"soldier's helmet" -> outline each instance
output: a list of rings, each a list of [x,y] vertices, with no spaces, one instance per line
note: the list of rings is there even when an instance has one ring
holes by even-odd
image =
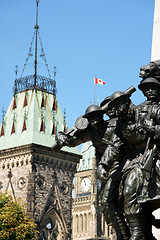
[[[109,103],[110,100],[110,96],[108,96],[100,103],[100,107],[102,107],[108,103]]]
[[[143,80],[142,80],[138,86],[138,87],[142,92],[144,88],[147,84],[152,84],[156,85],[160,90],[160,84],[158,80],[152,77],[148,78],[147,78]]]
[[[85,118],[87,118],[90,114],[100,112],[103,114],[104,112],[100,106],[96,105],[90,105],[86,110],[84,115],[82,116]]]
[[[110,102],[108,104],[108,108],[110,108],[114,106],[116,102],[123,98],[129,99],[131,95],[131,93],[127,92],[119,91],[117,91],[113,93],[110,98]]]

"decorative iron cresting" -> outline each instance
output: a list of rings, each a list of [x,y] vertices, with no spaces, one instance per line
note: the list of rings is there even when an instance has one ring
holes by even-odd
[[[55,95],[56,95],[56,81],[54,80],[53,79],[38,75],[36,77],[36,85],[35,82],[35,75],[29,75],[24,77],[23,77],[16,79],[15,78],[15,83],[13,89],[13,93],[16,94],[16,93],[30,89],[36,88],[41,90],[46,91]]]

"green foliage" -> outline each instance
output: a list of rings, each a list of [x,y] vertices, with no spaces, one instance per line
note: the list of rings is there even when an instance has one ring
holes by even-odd
[[[16,202],[12,200],[11,196],[8,196],[5,194],[0,193],[0,240],[31,240],[35,239],[36,233],[36,226],[32,219],[29,218],[25,212],[24,208],[20,202]]]

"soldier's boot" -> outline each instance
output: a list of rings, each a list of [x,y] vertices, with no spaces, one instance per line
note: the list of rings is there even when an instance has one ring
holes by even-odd
[[[142,216],[142,214],[139,213],[137,214],[128,215],[127,217],[127,220],[129,225],[131,236],[129,239],[130,240],[145,240],[144,231],[144,226]]]
[[[116,232],[117,238],[117,240],[128,240],[130,236],[130,234],[129,229],[125,220],[123,216],[124,215],[115,215],[117,216],[112,216],[112,224]]]

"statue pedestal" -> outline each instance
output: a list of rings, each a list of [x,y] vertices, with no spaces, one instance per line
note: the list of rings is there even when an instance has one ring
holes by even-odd
[[[158,239],[160,239],[160,229],[156,229],[155,227],[152,227],[152,231],[154,236]],[[153,212],[153,216],[154,215],[156,219],[160,219],[160,209],[157,209],[157,210]]]

